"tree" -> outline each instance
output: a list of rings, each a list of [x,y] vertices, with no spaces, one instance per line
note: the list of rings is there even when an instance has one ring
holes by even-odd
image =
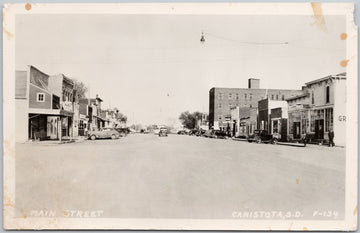
[[[198,121],[201,121],[206,114],[197,111],[192,113],[191,113],[188,111],[181,113],[179,119],[184,127],[188,129],[193,129],[197,127],[198,127]]]
[[[127,120],[127,116],[122,113],[115,107],[114,110],[116,114],[116,119],[121,122],[125,122],[126,124]]]
[[[76,92],[80,99],[81,98],[87,97],[86,96],[86,94],[88,90],[87,86],[82,82],[78,80],[74,80],[75,84],[75,88]]]
[[[193,129],[195,128],[196,120],[195,115],[189,112],[190,111],[185,111],[180,114],[179,119],[184,127],[188,129]]]

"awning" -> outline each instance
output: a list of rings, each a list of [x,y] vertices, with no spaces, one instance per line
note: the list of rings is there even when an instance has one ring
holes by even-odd
[[[63,116],[73,116],[74,113],[69,111],[63,110],[64,109],[60,110],[60,115]]]
[[[95,115],[94,117],[95,117],[102,121],[106,121],[107,120]]]

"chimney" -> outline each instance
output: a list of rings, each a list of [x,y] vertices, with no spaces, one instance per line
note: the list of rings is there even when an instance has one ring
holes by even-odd
[[[260,87],[260,79],[249,78],[248,81],[248,88],[251,89],[259,89]]]

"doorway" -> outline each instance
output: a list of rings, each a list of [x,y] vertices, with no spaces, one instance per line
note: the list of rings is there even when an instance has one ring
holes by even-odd
[[[320,120],[315,120],[315,139],[324,139],[324,120],[322,119],[318,119]]]
[[[295,122],[293,123],[294,137],[293,135],[294,139],[299,139],[301,138],[300,131],[300,122]]]

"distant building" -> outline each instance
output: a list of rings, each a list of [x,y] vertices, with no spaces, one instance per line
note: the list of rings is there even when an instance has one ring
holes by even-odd
[[[105,127],[106,117],[106,113],[102,111],[101,107],[101,103],[104,101],[97,95],[96,94],[96,98],[81,98],[79,101],[80,105],[79,110],[80,108],[80,117],[79,130],[79,134],[82,135],[85,128],[88,130],[98,130],[104,127]]]
[[[328,133],[331,128],[334,132],[335,136],[334,141],[336,145],[345,146],[346,142],[346,107],[346,73],[340,73],[342,74],[332,75],[312,81],[305,84],[305,93],[288,99],[287,100],[289,108],[289,136],[295,139],[306,136],[309,138],[320,141],[324,140],[328,140]]]
[[[281,135],[281,140],[286,141],[287,139],[287,126],[288,110],[287,101],[263,99],[259,101],[258,106],[258,129],[265,130],[270,134],[277,134]]]
[[[257,113],[258,109],[254,107],[236,107],[232,109],[231,110],[231,118],[234,124],[233,131],[232,135],[236,137],[246,137],[254,133],[254,131],[257,127]]]
[[[202,113],[201,116],[200,116],[196,119],[195,120],[195,129],[209,130],[207,129],[209,129],[208,120],[208,114],[204,113]]]
[[[283,101],[288,98],[302,94],[302,90],[295,90],[273,89],[260,89],[260,79],[248,79],[248,88],[214,88],[210,89],[209,94],[209,127],[218,126],[220,130],[225,130],[228,126],[233,124],[231,117],[230,110],[235,107],[241,107],[258,108],[258,100],[266,99]]]

